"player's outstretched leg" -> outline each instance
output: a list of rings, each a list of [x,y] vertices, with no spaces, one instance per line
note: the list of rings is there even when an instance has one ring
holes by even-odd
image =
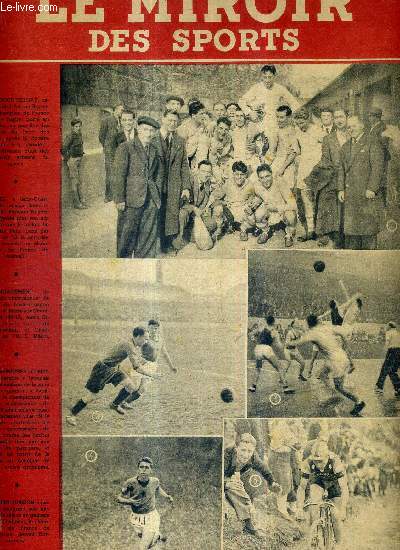
[[[77,424],[77,420],[76,418],[81,411],[85,409],[87,405],[98,398],[98,395],[87,390],[82,398],[78,400],[75,404],[70,410],[70,414],[66,416],[66,422],[71,425],[76,426]]]
[[[256,359],[256,377],[254,383],[249,387],[249,391],[254,393],[256,390],[258,382],[260,377],[263,364],[263,360],[261,359]]]
[[[350,412],[351,415],[356,416],[363,410],[365,406],[365,402],[358,399],[358,397],[353,394],[348,390],[344,388],[344,377],[338,378],[333,378],[335,389],[348,399],[355,403],[354,407]]]

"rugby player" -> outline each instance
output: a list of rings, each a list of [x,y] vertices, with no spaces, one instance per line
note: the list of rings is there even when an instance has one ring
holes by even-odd
[[[263,360],[267,360],[277,372],[279,377],[279,380],[283,388],[283,393],[294,393],[294,390],[289,388],[285,376],[285,371],[282,370],[279,363],[279,357],[285,357],[285,352],[280,335],[275,326],[275,318],[271,315],[266,318],[266,327],[261,330],[257,336],[257,344],[254,351],[256,360],[256,368],[257,372],[255,382],[249,387],[249,391],[255,393],[263,365]]]
[[[146,341],[146,330],[142,327],[135,327],[132,332],[132,337],[131,341],[123,341],[112,348],[105,358],[96,363],[91,372],[85,386],[85,394],[75,404],[70,410],[70,414],[66,417],[66,421],[70,424],[75,426],[77,423],[76,417],[89,403],[97,399],[107,384],[111,384],[115,386],[122,384],[122,388],[118,396],[110,406],[119,411],[120,405],[137,387],[131,378],[121,367],[121,363],[126,359],[129,359],[132,369],[132,375],[136,372],[141,372],[145,365],[145,361],[142,356],[141,350]],[[144,371],[148,377],[152,375],[148,370]]]
[[[121,406],[126,409],[133,409],[132,403],[143,395],[148,385],[153,379],[158,377],[159,370],[158,361],[160,357],[164,358],[168,366],[172,372],[176,373],[177,369],[173,364],[165,344],[159,321],[152,319],[148,322],[146,340],[141,349],[142,356],[145,361],[145,365],[140,372],[136,371],[136,376],[131,374],[131,379],[136,382],[136,389],[129,395],[124,397]]]
[[[307,381],[307,379],[304,375],[304,371],[306,366],[305,360],[300,352],[297,348],[291,349],[287,347],[291,345],[290,344],[299,338],[300,330],[296,326],[296,319],[294,319],[289,325],[285,338],[285,354],[287,353],[288,366],[286,371],[286,375],[290,367],[292,362],[298,363],[300,367],[298,379],[302,381]]]
[[[166,541],[166,538],[161,535],[160,530],[160,515],[156,508],[156,496],[160,495],[172,503],[174,498],[163,490],[161,486],[158,478],[152,476],[153,462],[149,457],[142,457],[138,463],[138,468],[136,476],[127,480],[122,488],[121,493],[117,499],[120,504],[131,505],[131,513],[129,521],[140,540],[140,550],[146,550],[154,547],[157,543]]]
[[[296,341],[288,345],[288,349],[294,348],[310,342],[314,344],[324,359],[326,368],[332,376],[335,389],[339,393],[354,403],[354,407],[350,412],[351,415],[356,416],[362,411],[365,406],[365,402],[361,400],[344,387],[347,375],[351,367],[350,359],[345,351],[343,343],[348,335],[348,331],[346,327],[331,325],[325,325],[321,324],[317,316],[311,313],[307,318],[307,323],[309,330],[305,333]],[[310,367],[310,376],[312,371],[313,362]]]

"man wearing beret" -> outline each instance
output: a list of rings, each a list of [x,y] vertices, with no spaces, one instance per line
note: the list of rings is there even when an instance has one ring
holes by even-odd
[[[161,204],[161,193],[163,177],[163,167],[156,147],[153,142],[156,130],[160,128],[159,123],[147,116],[142,116],[138,118],[136,135],[133,140],[122,143],[117,149],[114,162],[114,173],[113,198],[118,211],[117,232],[117,258],[154,258],[157,254],[159,235],[159,211]]]

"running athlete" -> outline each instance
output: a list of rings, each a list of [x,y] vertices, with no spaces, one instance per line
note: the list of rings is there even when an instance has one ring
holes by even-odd
[[[177,369],[173,364],[166,347],[162,333],[159,321],[152,319],[148,322],[146,340],[141,349],[142,356],[145,361],[145,365],[139,374],[140,378],[139,383],[136,390],[129,395],[125,397],[121,405],[124,409],[133,409],[131,403],[139,398],[145,391],[148,385],[157,375],[159,371],[158,361],[160,357],[164,358],[168,366],[172,372],[176,373]],[[134,376],[130,376],[135,380]]]
[[[146,332],[144,328],[140,327],[135,327],[132,332],[132,337],[131,341],[122,341],[114,347],[112,349],[103,360],[99,361],[93,368],[85,386],[85,394],[75,404],[70,410],[70,414],[66,417],[66,421],[70,424],[75,426],[77,423],[76,417],[89,403],[99,398],[99,393],[103,390],[107,384],[111,384],[115,386],[122,384],[122,388],[118,396],[110,406],[119,412],[120,405],[137,387],[131,377],[121,368],[121,364],[125,359],[129,359],[132,369],[132,374],[142,372],[149,376],[156,376],[144,369],[145,365],[145,361],[142,356],[141,351],[142,347],[146,341]]]
[[[298,379],[302,381],[307,381],[307,379],[304,375],[304,371],[306,366],[305,360],[300,352],[297,348],[291,349],[289,347],[294,341],[298,339],[302,331],[296,327],[296,319],[294,319],[289,325],[285,338],[285,356],[287,353],[288,365],[286,372],[286,375],[293,361],[294,362],[298,363],[300,367]]]
[[[328,445],[326,440],[320,439],[316,442],[309,457],[303,461],[301,472],[302,477],[297,495],[298,499],[299,519],[303,519],[303,513],[302,513],[307,485],[309,486],[309,505],[311,524],[319,519],[319,505],[325,497],[334,503],[335,506],[331,509],[335,539],[338,544],[341,538],[341,522],[345,520],[348,499],[349,495],[346,472],[341,460],[334,454],[329,451]]]
[[[258,326],[256,330],[253,328],[251,336],[258,338],[257,339],[257,344],[254,351],[256,360],[256,368],[257,372],[255,382],[250,386],[249,391],[255,393],[263,365],[263,360],[268,361],[271,366],[277,371],[284,393],[294,393],[294,390],[289,388],[285,377],[285,373],[280,366],[279,361],[279,357],[285,357],[285,352],[280,335],[275,326],[275,318],[272,316],[268,316],[266,320],[266,327],[260,330]]]
[[[314,344],[324,359],[326,368],[331,374],[336,391],[354,403],[354,407],[349,413],[355,416],[359,414],[365,406],[365,402],[360,400],[346,388],[344,386],[351,364],[348,356],[344,348],[344,342],[349,333],[345,327],[332,325],[322,325],[316,315],[312,314],[307,317],[308,331],[296,341],[289,345],[288,348],[294,348],[310,342]],[[313,364],[310,365],[310,377],[312,370]]]
[[[174,498],[162,489],[158,478],[151,476],[153,465],[153,461],[147,457],[142,457],[138,463],[138,470],[136,476],[127,480],[122,488],[121,493],[117,499],[119,503],[131,506],[131,513],[129,521],[130,525],[132,525],[136,535],[140,538],[140,550],[146,550],[152,548],[160,541],[164,542],[167,539],[160,534],[160,515],[156,508],[156,496],[159,495],[165,498],[172,504]]]

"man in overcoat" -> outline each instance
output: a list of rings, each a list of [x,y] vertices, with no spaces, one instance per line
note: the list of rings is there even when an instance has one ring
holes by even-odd
[[[340,163],[338,177],[338,198],[344,205],[344,224],[345,246],[350,249],[377,249],[377,236],[380,231],[384,213],[382,178],[384,167],[384,152],[381,142],[367,133],[361,120],[357,117],[349,117],[348,122],[348,127],[351,138],[343,146],[340,153]]]
[[[117,146],[116,140],[116,136],[121,130],[121,114],[124,109],[124,105],[121,103],[117,103],[113,109],[113,113],[104,118],[101,124],[99,132],[99,141],[103,147],[105,167],[105,191],[104,202],[110,202],[112,199],[112,187],[113,165],[114,158]]]
[[[161,123],[160,131],[156,133],[154,140],[156,146],[163,165],[163,172],[164,176],[162,188],[160,219],[161,250],[166,251],[170,248],[172,239],[178,235],[179,231],[179,212],[181,199],[185,197],[189,200],[191,185],[191,176],[184,139],[177,134],[176,130],[180,122],[179,113],[175,111],[165,111]]]
[[[158,251],[159,229],[159,211],[161,204],[161,192],[163,180],[163,166],[156,147],[153,142],[154,135],[159,126],[158,122],[147,116],[138,117],[137,132],[133,140],[121,143],[116,152],[114,163],[114,180],[113,184],[114,200],[118,211],[117,232],[117,258],[155,258]]]

